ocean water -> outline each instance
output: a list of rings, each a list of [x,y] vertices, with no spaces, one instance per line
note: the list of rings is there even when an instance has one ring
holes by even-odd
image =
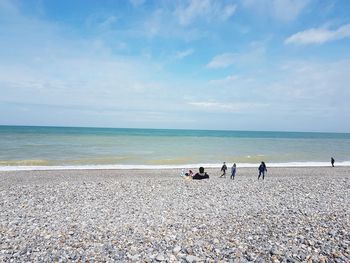
[[[50,165],[50,169],[95,168],[152,168],[195,167],[201,165],[208,167],[217,167],[224,161],[231,165],[234,161],[240,166],[256,166],[262,159],[271,166],[298,166],[329,165],[330,156],[334,156],[337,164],[350,165],[350,134],[344,133],[274,132],[238,131],[171,130],[151,129],[80,128],[52,127],[4,126],[0,126],[0,170],[41,169],[46,169]]]

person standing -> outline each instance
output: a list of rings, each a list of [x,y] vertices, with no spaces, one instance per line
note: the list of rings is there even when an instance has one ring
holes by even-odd
[[[331,164],[333,168],[334,166],[335,160],[332,156],[331,158]]]
[[[221,176],[220,177],[226,176],[226,173],[227,167],[225,162],[223,162],[223,164],[221,168],[222,173],[223,172]]]
[[[258,177],[258,181],[261,175],[262,175],[262,179],[264,180],[265,172],[267,172],[267,168],[265,163],[262,161],[258,169],[259,173]]]
[[[231,179],[234,180],[236,172],[236,165],[235,162],[231,168]]]

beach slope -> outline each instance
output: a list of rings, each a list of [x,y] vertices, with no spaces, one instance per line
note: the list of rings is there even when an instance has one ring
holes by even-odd
[[[316,262],[334,261],[339,262],[350,262],[350,167],[320,168],[269,168],[265,181],[257,180],[257,169],[247,168],[239,169],[234,181],[228,178],[219,178],[220,173],[216,170],[208,170],[210,180],[190,181],[180,178],[178,170],[100,170],[0,172],[0,262],[53,261],[92,262],[135,261],[208,262],[238,260],[242,262],[251,261],[295,262],[312,260]]]

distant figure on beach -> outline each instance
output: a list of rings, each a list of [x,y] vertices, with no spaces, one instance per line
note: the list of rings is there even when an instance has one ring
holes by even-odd
[[[264,180],[265,172],[267,172],[267,168],[265,163],[262,161],[258,169],[259,173],[258,177],[258,181],[261,175],[262,175],[262,179]]]
[[[331,164],[333,168],[334,166],[335,160],[332,156],[331,158]]]
[[[222,173],[223,172],[221,176],[220,177],[226,176],[226,172],[227,168],[226,163],[224,162],[221,168]]]
[[[191,176],[192,178],[193,174],[193,171],[191,170],[190,169],[188,173],[185,173],[185,176]]]
[[[231,179],[234,180],[236,172],[236,165],[235,162],[231,168]]]
[[[204,171],[204,167],[200,167],[199,169],[199,173],[197,173],[193,176],[193,180],[196,180],[209,179],[209,175],[205,172]]]

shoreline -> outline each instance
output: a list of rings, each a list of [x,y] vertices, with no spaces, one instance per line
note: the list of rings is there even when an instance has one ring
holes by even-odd
[[[198,168],[202,166],[209,169],[214,168],[220,168],[223,164],[206,164],[194,164],[172,165],[131,165],[127,164],[105,165],[64,165],[42,166],[10,166],[12,165],[4,166],[0,166],[0,172],[3,171],[52,171],[56,170],[60,171],[69,170],[157,170],[188,169],[194,169]],[[331,167],[330,162],[285,162],[281,163],[267,163],[267,167],[274,168],[306,168],[327,167]],[[259,163],[236,163],[238,168],[254,168],[259,166]],[[334,167],[350,167],[350,161],[343,161],[341,162],[336,162]],[[227,162],[228,168],[233,163]]]

